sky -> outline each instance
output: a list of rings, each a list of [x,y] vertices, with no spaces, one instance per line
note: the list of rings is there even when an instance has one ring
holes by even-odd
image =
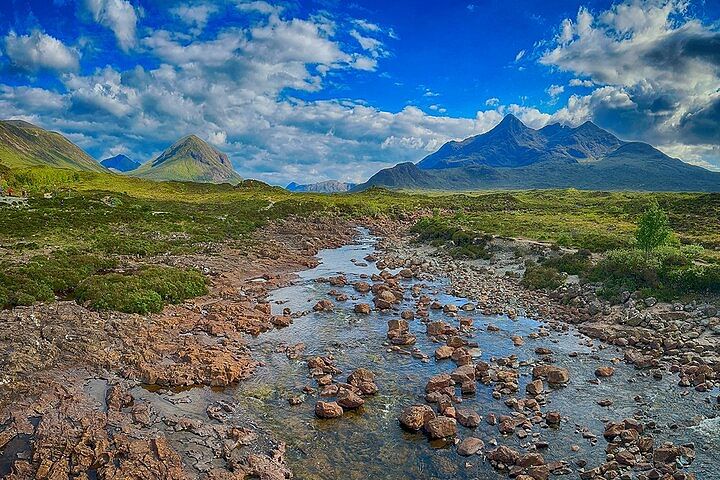
[[[0,10],[0,119],[18,118],[61,133],[99,159],[122,153],[142,163],[150,160],[182,136],[194,133],[229,155],[240,175],[282,185],[292,181],[308,183],[330,179],[360,183],[382,168],[406,161],[418,161],[447,142],[488,131],[510,112],[534,129],[555,122],[575,126],[589,120],[627,140],[648,142],[674,157],[720,171],[720,0],[632,0],[621,2],[586,0],[345,1],[339,0],[284,1],[228,0],[3,0]]]

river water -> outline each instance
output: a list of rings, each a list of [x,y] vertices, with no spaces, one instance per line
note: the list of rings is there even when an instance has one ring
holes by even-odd
[[[410,322],[410,331],[418,337],[416,346],[431,358],[428,362],[392,351],[385,344],[388,320],[398,318],[399,312],[354,315],[353,305],[360,302],[371,303],[371,294],[360,295],[349,286],[340,288],[313,280],[344,273],[350,283],[379,272],[373,263],[364,264],[363,257],[374,251],[376,239],[363,230],[355,244],[319,252],[319,267],[299,273],[299,279],[292,286],[274,291],[270,299],[275,314],[288,307],[295,311],[309,310],[332,289],[344,291],[351,300],[337,303],[334,312],[308,313],[286,328],[268,332],[249,340],[256,358],[264,363],[251,379],[221,392],[205,389],[206,399],[226,399],[239,406],[239,417],[287,443],[287,463],[299,479],[376,479],[505,478],[479,456],[465,458],[456,454],[454,445],[430,443],[424,435],[407,433],[400,428],[396,418],[405,406],[423,402],[425,382],[434,374],[452,371],[456,366],[449,360],[435,362],[433,352],[439,346],[425,335],[425,324],[416,319]],[[488,317],[476,312],[462,312],[475,320],[473,340],[479,345],[478,360],[517,354],[520,361],[537,361],[536,347],[546,347],[554,351],[555,364],[570,369],[571,383],[549,393],[543,411],[556,410],[569,420],[556,429],[533,427],[550,446],[542,452],[546,460],[586,460],[589,468],[599,465],[605,460],[604,422],[635,416],[646,422],[655,421],[658,428],[652,431],[657,445],[667,439],[677,444],[694,443],[698,457],[689,469],[701,479],[720,479],[720,439],[716,393],[701,393],[676,386],[677,378],[667,373],[661,381],[622,363],[615,364],[616,375],[593,385],[595,368],[614,364],[612,360],[623,356],[616,348],[599,349],[599,344],[571,329],[535,339],[526,338],[544,324],[527,318]],[[335,377],[342,382],[354,368],[365,367],[376,373],[379,394],[367,398],[364,407],[332,421],[314,418],[315,396],[308,396],[303,404],[291,407],[286,399],[300,393],[304,385],[316,386],[304,361],[311,356],[332,354],[343,374]],[[492,387],[479,384],[476,396],[465,398],[461,407],[474,409],[484,417],[491,412],[499,415],[512,413],[503,400],[492,399]],[[471,435],[521,450],[530,442],[513,436],[503,439],[496,427],[483,422],[475,431],[459,426],[459,439]],[[469,300],[446,295],[446,279],[425,283],[424,293],[441,302],[462,305]],[[278,345],[304,343],[306,349],[298,360],[289,360]],[[173,409],[182,408],[187,415],[205,416],[203,407],[180,403],[176,394]],[[520,393],[531,379],[530,366],[520,368]],[[578,432],[584,427],[599,437],[595,447]],[[430,316],[454,324],[457,320],[433,310]],[[510,339],[516,334],[525,338],[525,345],[516,348]],[[400,309],[414,310],[414,299],[408,297]],[[612,399],[612,407],[599,407],[598,399]],[[500,327],[501,332],[487,332],[489,322]],[[404,286],[411,287],[417,280],[406,280]],[[198,395],[187,391],[189,398]]]

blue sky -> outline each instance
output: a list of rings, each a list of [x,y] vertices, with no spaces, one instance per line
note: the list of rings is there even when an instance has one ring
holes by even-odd
[[[121,152],[144,163],[183,135],[195,133],[230,155],[239,174],[277,184],[335,179],[360,182],[381,168],[403,161],[418,161],[447,141],[489,131],[506,113],[513,113],[534,129],[556,121],[574,126],[589,119],[625,139],[650,142],[670,155],[714,169],[720,169],[720,2],[675,0],[581,1],[341,1],[331,0],[274,2],[239,0],[204,1],[140,0],[6,0],[0,8],[0,118],[20,118],[63,133],[98,159]]]

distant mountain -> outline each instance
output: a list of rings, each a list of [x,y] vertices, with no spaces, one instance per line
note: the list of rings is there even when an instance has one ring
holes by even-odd
[[[286,189],[293,192],[331,193],[347,192],[357,184],[341,182],[334,180],[325,181],[311,184],[299,184],[292,182],[287,185]]]
[[[720,172],[713,172],[668,156],[648,144],[639,142],[625,142],[590,122],[575,128],[554,124],[535,131],[511,115],[507,115],[492,131],[457,142],[449,142],[417,164],[404,163],[382,170],[353,190],[361,190],[375,185],[399,189],[434,189],[457,190],[551,188],[572,188],[606,190],[681,191],[720,191]]]
[[[59,133],[48,131],[27,122],[19,120],[0,121],[0,163],[12,168],[17,168],[37,166],[46,166],[88,171],[107,172],[107,170],[81,149]]]
[[[137,162],[122,154],[120,154],[103,160],[99,163],[107,168],[114,171],[123,173],[124,172],[128,172],[134,170],[142,165],[138,162]]]
[[[176,142],[155,159],[144,164],[129,173],[130,175],[153,180],[201,182],[208,183],[226,183],[237,184],[243,179],[235,172],[227,155],[219,151],[195,135],[189,135]]]
[[[542,161],[592,162],[598,160],[621,146],[624,142],[589,121],[576,128],[555,124],[536,130],[527,127],[513,115],[509,114],[494,128],[486,133],[472,137],[459,142],[453,141],[446,143],[436,152],[423,159],[418,165],[421,169],[432,169],[451,168],[483,165],[493,167],[519,167]]]

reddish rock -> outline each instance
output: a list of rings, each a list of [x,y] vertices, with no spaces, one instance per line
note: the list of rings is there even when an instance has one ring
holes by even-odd
[[[343,409],[338,403],[334,402],[329,402],[317,401],[315,408],[315,415],[320,418],[325,419],[329,419],[341,417],[343,414]]]
[[[431,439],[439,439],[457,435],[457,423],[455,419],[443,416],[428,421],[425,428]]]
[[[398,418],[398,420],[403,428],[405,428],[411,431],[418,431],[424,427],[427,422],[436,418],[436,415],[432,408],[426,405],[414,405],[405,408]]]

